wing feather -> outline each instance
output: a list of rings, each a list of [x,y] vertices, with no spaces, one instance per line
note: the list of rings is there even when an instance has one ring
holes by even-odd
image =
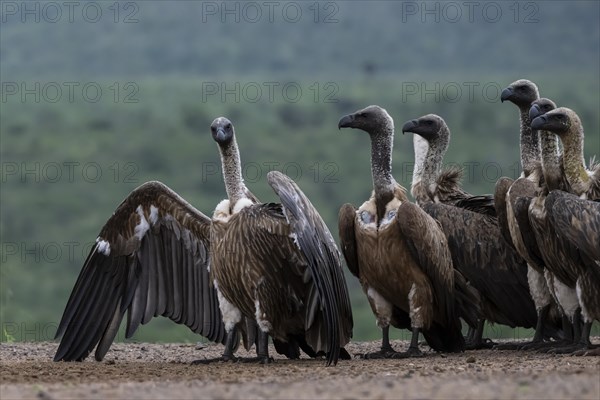
[[[559,191],[552,191],[548,196],[546,200],[546,204],[550,218],[554,225],[557,233],[562,237],[569,241],[581,251],[589,258],[600,262],[600,203],[579,198],[575,195]]]
[[[312,278],[315,282],[326,322],[328,352],[327,365],[336,364],[340,353],[340,348],[348,342],[351,336],[353,322],[348,291],[343,274],[339,251],[329,230],[313,205],[296,184],[287,176],[277,171],[270,171],[267,176],[269,184],[280,198],[287,220],[296,238],[295,242],[307,260]]]
[[[446,238],[434,219],[413,203],[403,202],[398,209],[396,215],[397,223],[402,235],[408,243],[410,251],[415,259],[419,261],[418,265],[429,278],[432,284],[439,314],[444,318],[443,324],[447,324],[453,321],[455,317],[454,298],[454,275],[451,256]]]
[[[503,238],[496,221],[484,215],[466,210],[462,210],[449,205],[432,203],[423,205],[423,209],[439,223],[448,241],[454,267],[459,270],[474,288],[478,290],[484,300],[494,306],[494,315],[486,315],[491,321],[514,326],[531,327],[535,326],[537,318],[535,308],[529,292],[526,263]]]
[[[350,204],[344,204],[340,210],[338,220],[338,225],[341,249],[347,264],[349,270],[354,276],[359,277],[359,267],[356,243],[355,230],[356,208]]]
[[[57,331],[57,337],[63,336],[54,360],[83,360],[96,347],[96,360],[102,360],[115,337],[125,313],[127,313],[126,337],[131,337],[139,326],[148,322],[155,316],[161,315],[183,324],[211,341],[225,343],[225,332],[215,290],[210,283],[208,271],[211,220],[189,204],[169,188],[159,182],[149,182],[134,190],[120,205],[102,229],[95,245],[88,256],[68,301]]]

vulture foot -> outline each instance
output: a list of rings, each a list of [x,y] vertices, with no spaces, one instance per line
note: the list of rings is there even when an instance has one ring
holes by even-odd
[[[241,363],[254,363],[265,364],[269,364],[274,362],[274,358],[273,357],[265,356],[256,356],[258,357],[240,358],[236,359]]]
[[[466,350],[491,349],[493,347],[498,344],[494,342],[491,339],[487,338],[482,338],[482,339],[474,341],[467,342],[466,345]]]
[[[506,343],[498,344],[493,346],[493,350],[518,350],[522,349],[523,345],[525,345],[528,343],[516,342],[508,342],[510,343]]]
[[[210,364],[216,362],[235,362],[239,360],[235,357],[229,357],[223,356],[221,357],[209,359],[202,359],[194,360],[189,364],[194,365],[205,365]]]
[[[572,343],[571,341],[565,341],[561,340],[559,341],[533,341],[529,343],[524,344],[520,349],[526,351],[532,350],[543,351],[546,349],[564,346],[568,345]]]
[[[584,349],[576,351],[571,355],[578,356],[600,356],[600,347],[596,346],[595,345],[593,349]]]
[[[572,354],[579,351],[586,351],[590,349],[589,345],[584,343],[579,343],[575,344],[572,344],[568,346],[562,347],[556,347],[551,349],[546,352],[549,354]]]

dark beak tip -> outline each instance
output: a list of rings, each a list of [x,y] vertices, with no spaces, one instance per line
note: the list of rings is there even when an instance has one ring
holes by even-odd
[[[505,101],[509,100],[513,92],[510,88],[505,88],[507,89],[502,90],[500,98],[502,104]]]
[[[342,130],[340,129],[343,128],[351,127],[350,123],[353,121],[352,115],[346,115],[341,118],[338,123],[338,130]]]
[[[545,116],[542,115],[537,117],[532,120],[530,125],[532,129],[538,129],[542,128],[546,120]]]
[[[402,127],[402,133],[405,134],[406,132],[413,133],[415,132],[411,129],[414,129],[418,124],[419,123],[415,120],[409,120],[411,121],[407,121]]]

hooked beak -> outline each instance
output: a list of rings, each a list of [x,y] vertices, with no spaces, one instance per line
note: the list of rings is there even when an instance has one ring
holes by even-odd
[[[350,127],[352,127],[352,124],[354,120],[354,116],[352,113],[341,118],[338,123],[338,129]]]
[[[505,88],[501,93],[501,102],[503,102],[510,99],[510,98],[513,94],[513,89],[509,87],[510,88]]]
[[[418,121],[416,120],[410,120],[405,123],[402,128],[402,133],[409,132],[414,133],[413,129],[418,126]]]

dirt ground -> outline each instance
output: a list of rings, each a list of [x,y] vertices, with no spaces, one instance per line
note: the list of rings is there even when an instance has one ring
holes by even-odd
[[[274,363],[268,365],[217,362],[200,365],[190,365],[191,360],[218,358],[223,346],[184,344],[114,344],[103,362],[95,362],[91,356],[85,362],[57,363],[51,362],[57,343],[1,343],[0,348],[0,396],[2,400],[27,398],[48,399],[83,398],[102,399],[106,398],[149,399],[176,398],[182,399],[193,398],[249,399],[260,398],[295,399],[363,399],[412,399],[417,398],[464,399],[600,399],[600,357],[557,356],[532,352],[483,350],[444,355],[430,352],[420,359],[374,360],[353,359],[339,362],[338,367],[324,367],[324,360],[287,360],[276,356]],[[347,349],[353,354],[378,350],[379,341],[348,344]],[[394,340],[393,345],[397,350],[407,349],[408,342]],[[253,356],[245,351],[238,351],[239,356]]]

